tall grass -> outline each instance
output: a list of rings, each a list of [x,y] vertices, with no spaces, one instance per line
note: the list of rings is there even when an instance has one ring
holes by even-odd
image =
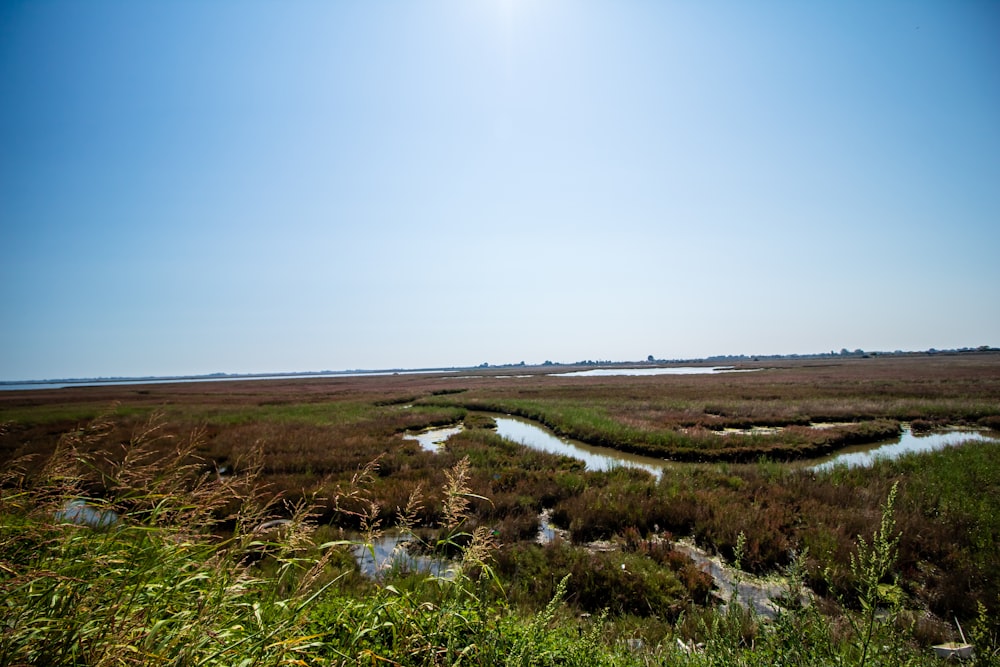
[[[927,626],[926,609],[946,619],[958,616],[984,664],[995,664],[1000,604],[998,444],[984,443],[876,464],[871,468],[797,472],[768,460],[745,464],[693,465],[666,471],[658,482],[640,471],[589,472],[573,460],[526,450],[480,428],[458,435],[436,454],[400,438],[398,431],[461,419],[474,404],[518,405],[621,440],[655,440],[656,433],[687,428],[689,437],[753,452],[771,436],[730,440],[708,432],[722,421],[786,421],[782,444],[791,448],[805,418],[862,420],[842,429],[868,438],[868,428],[912,414],[934,420],[987,419],[998,410],[996,374],[964,380],[951,370],[899,379],[888,373],[861,376],[836,369],[817,387],[812,371],[794,370],[721,379],[585,383],[554,379],[538,383],[478,380],[464,393],[432,395],[441,382],[388,379],[367,393],[315,383],[277,387],[158,389],[127,400],[114,417],[79,429],[67,420],[90,411],[93,400],[46,416],[45,401],[1,413],[9,423],[0,440],[6,473],[0,491],[0,664],[373,664],[857,664],[919,664],[925,659],[916,645],[939,641],[946,630]],[[669,550],[670,533],[694,537],[699,544],[761,575],[789,567],[820,596],[815,604],[789,607],[771,622],[739,609],[714,610],[703,574]],[[453,578],[390,569],[378,581],[365,581],[357,571],[344,530],[360,530],[366,543],[397,522],[423,539],[421,549],[455,558]],[[876,623],[864,651],[865,573],[849,562],[879,529],[886,497],[898,482],[892,512],[899,535],[893,566],[877,592],[901,596],[898,610],[878,597]],[[533,547],[540,509],[550,508],[559,526],[573,529],[573,543]],[[160,393],[169,397],[170,422],[147,418]],[[590,539],[608,539],[621,550],[591,554]],[[272,517],[284,520],[275,530],[256,530]],[[19,454],[50,454],[54,455],[13,462]],[[57,444],[51,433],[69,427]]]
[[[422,399],[422,403],[512,414],[544,424],[558,435],[625,452],[686,462],[709,462],[714,461],[751,462],[765,456],[784,461],[819,457],[850,444],[873,442],[897,436],[901,426],[896,419],[870,418],[825,429],[810,429],[808,415],[784,415],[780,407],[753,405],[737,416],[722,416],[713,412],[724,408],[706,405],[704,413],[687,410],[680,415],[668,413],[657,419],[648,416],[658,411],[648,406],[645,412],[634,406],[623,407],[613,395],[589,400],[553,398],[533,399],[498,397],[489,399],[463,395],[458,397],[434,397]],[[764,436],[753,434],[730,434],[720,437],[723,427],[789,426],[785,431]]]
[[[173,444],[170,457],[162,458],[161,426],[155,419],[133,435],[117,462],[100,461],[80,451],[104,439],[112,430],[109,421],[100,420],[65,437],[40,477],[29,484],[11,474],[5,482],[0,503],[0,586],[5,622],[0,643],[0,664],[72,665],[171,664],[281,664],[309,648],[312,640],[301,633],[313,583],[323,563],[317,562],[308,567],[295,556],[308,534],[308,511],[303,507],[294,508],[281,546],[274,551],[278,565],[274,578],[261,578],[253,572],[252,557],[263,544],[254,529],[268,515],[269,507],[259,504],[252,477],[224,479],[205,473],[191,459],[198,437]],[[214,534],[224,520],[235,527],[228,538]],[[89,498],[85,490],[99,481],[106,494]]]
[[[465,459],[448,472],[443,490],[446,546],[458,548],[451,578],[427,576],[370,587],[342,588],[333,563],[349,544],[342,539],[315,546],[313,514],[308,504],[285,505],[263,502],[254,474],[260,463],[243,465],[240,477],[207,473],[195,456],[199,435],[173,443],[154,418],[121,446],[113,445],[114,424],[104,419],[66,435],[39,475],[28,478],[16,469],[5,474],[0,491],[0,665],[323,665],[558,664],[619,664],[612,650],[594,651],[594,635],[582,638],[552,625],[552,612],[535,618],[518,616],[508,607],[490,561],[496,547],[489,529],[469,526],[469,466]],[[377,477],[375,464],[359,471],[343,499],[370,499],[365,488]],[[370,527],[366,539],[378,538],[378,509],[370,505],[362,521]],[[402,514],[412,517],[421,502],[416,496]],[[101,495],[87,494],[87,488],[101,488]]]

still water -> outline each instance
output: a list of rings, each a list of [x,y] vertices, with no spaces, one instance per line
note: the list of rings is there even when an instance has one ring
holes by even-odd
[[[848,467],[869,466],[879,459],[892,459],[911,453],[930,452],[950,446],[955,446],[973,442],[982,442],[996,440],[979,432],[973,431],[953,431],[916,435],[907,427],[897,439],[872,444],[847,447],[830,456],[817,460],[808,462],[810,469],[824,470],[843,465]]]
[[[602,368],[562,373],[552,373],[551,375],[562,377],[624,376],[686,375],[703,374],[711,374],[756,371],[760,368],[738,370],[731,366],[704,367],[698,366],[690,366],[688,367],[626,368]]]
[[[557,436],[550,431],[527,420],[511,416],[495,417],[497,425],[497,434],[504,438],[544,452],[567,456],[584,461],[588,470],[603,471],[622,466],[640,468],[646,470],[658,478],[667,462],[657,458],[634,455],[608,448],[592,446]]]
[[[353,554],[362,574],[373,579],[378,579],[389,571],[420,572],[443,578],[453,578],[455,573],[450,568],[447,560],[409,553],[406,546],[412,539],[408,534],[386,534],[370,544],[358,544],[353,547]]]
[[[442,444],[450,437],[462,431],[463,427],[461,425],[432,429],[418,433],[412,434],[405,434],[403,439],[416,440],[425,451],[437,452]]]
[[[594,446],[560,437],[535,422],[514,416],[496,416],[497,434],[506,439],[540,451],[567,456],[584,461],[588,470],[603,471],[622,466],[643,469],[659,478],[665,467],[683,465],[671,461],[626,453],[614,449]],[[791,465],[819,470],[829,469],[835,466],[868,466],[881,457],[891,459],[909,453],[928,452],[946,447],[978,442],[995,441],[996,439],[976,431],[950,431],[916,435],[906,427],[898,438],[870,444],[846,447],[829,456],[796,462]],[[436,451],[445,440],[462,431],[459,425],[429,430],[419,434],[403,436],[419,441],[424,449]]]

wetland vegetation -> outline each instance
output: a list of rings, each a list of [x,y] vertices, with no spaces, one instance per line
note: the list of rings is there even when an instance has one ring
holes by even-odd
[[[933,664],[931,645],[960,638],[956,620],[975,643],[980,664],[996,664],[1000,609],[1000,362],[1000,354],[984,353],[919,357],[778,361],[738,366],[753,373],[565,376],[528,368],[509,378],[492,372],[90,387],[0,394],[0,462],[4,466],[0,577],[5,609],[0,664],[215,663],[406,664]],[[494,415],[517,415],[582,443],[672,462],[658,476],[640,468],[589,469],[579,458],[527,448],[496,433]],[[853,467],[816,468],[790,464],[900,434],[904,428],[933,433],[958,426],[986,434],[980,441]],[[772,618],[735,604],[691,554],[692,547],[738,567],[736,577],[764,579],[787,592]],[[406,534],[410,558],[368,577],[358,565],[358,551],[372,553],[392,526]],[[66,513],[81,500],[116,524],[87,527]],[[436,426],[463,427],[437,446],[406,437]],[[422,558],[449,563],[450,574],[407,566]],[[543,511],[555,529],[543,544],[537,540]],[[277,531],[255,530],[267,519],[286,519]]]

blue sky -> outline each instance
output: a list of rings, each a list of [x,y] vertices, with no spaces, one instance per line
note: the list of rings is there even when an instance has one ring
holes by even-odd
[[[0,22],[0,379],[437,366],[659,357],[942,348],[1000,344],[1000,7],[996,2],[575,2],[518,0],[431,2],[66,2],[3,2]]]

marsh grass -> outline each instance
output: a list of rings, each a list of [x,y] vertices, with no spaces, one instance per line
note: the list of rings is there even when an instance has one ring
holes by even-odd
[[[354,542],[339,538],[316,546],[313,508],[306,502],[289,505],[263,494],[255,475],[260,462],[243,464],[241,476],[208,474],[195,455],[200,435],[176,442],[155,417],[134,432],[126,444],[117,444],[113,419],[97,420],[68,434],[36,476],[10,469],[4,476],[0,504],[0,602],[0,665],[203,665],[368,664],[383,662],[404,665],[473,664],[613,664],[606,653],[593,654],[591,643],[551,629],[549,616],[533,619],[510,614],[491,562],[498,545],[486,526],[470,527],[469,502],[477,498],[469,486],[470,464],[464,458],[445,474],[442,540],[456,558],[453,578],[407,575],[397,581],[344,589],[343,554]],[[378,478],[377,460],[360,469],[335,501],[340,508],[359,500],[365,542],[379,538],[382,526],[370,490]],[[423,501],[417,489],[401,513],[404,528],[413,524]],[[93,522],[64,510],[71,505],[114,520]],[[85,495],[85,488],[97,484],[102,494]]]
[[[915,639],[914,626],[904,623],[898,596],[893,596],[890,583],[895,569],[899,535],[895,530],[894,507],[896,490],[893,486],[883,507],[879,525],[870,538],[858,537],[852,567],[859,577],[852,598],[861,600],[860,609],[840,608],[835,616],[824,614],[820,608],[820,600],[804,595],[805,572],[808,567],[806,553],[796,556],[786,570],[786,592],[782,599],[784,605],[773,621],[767,621],[751,609],[736,604],[735,592],[723,612],[699,618],[696,634],[701,650],[689,650],[684,664],[701,665],[850,665],[864,666],[935,665],[937,660],[930,651],[920,648]],[[734,551],[734,565],[738,572],[747,541],[740,537]]]
[[[295,555],[307,539],[308,513],[304,507],[294,507],[282,545],[275,550],[278,566],[273,580],[255,576],[247,556],[262,545],[253,529],[272,508],[258,504],[252,478],[222,480],[204,473],[189,459],[197,444],[197,435],[168,449],[173,456],[157,456],[163,449],[162,424],[154,418],[132,436],[115,462],[96,460],[93,447],[114,431],[110,419],[100,419],[65,436],[36,480],[7,479],[2,491],[0,538],[0,574],[5,622],[0,647],[0,664],[232,664],[246,658],[259,664],[279,664],[309,647],[311,640],[299,634],[317,570],[298,561]],[[115,520],[91,525],[64,511],[70,503],[85,503],[90,511]],[[220,513],[235,501],[240,509],[227,517],[236,527],[230,538],[216,536]],[[82,495],[96,481],[103,490],[102,497]]]
[[[563,399],[480,398],[463,395],[459,397],[434,397],[421,401],[426,404],[511,414],[541,423],[558,435],[590,444],[630,453],[684,462],[751,462],[763,457],[786,461],[820,457],[850,444],[875,442],[897,436],[901,431],[900,421],[888,418],[866,419],[825,429],[809,429],[810,418],[798,415],[781,415],[781,408],[768,405],[755,406],[736,416],[723,416],[714,412],[724,409],[718,406],[705,406],[705,410],[713,418],[693,417],[689,410],[678,415],[669,410],[660,418],[636,419],[633,406],[626,410],[609,398],[581,402]],[[763,435],[755,433],[721,435],[724,428],[747,428],[779,426],[788,428],[780,432]],[[647,406],[646,412],[654,411]]]
[[[428,453],[398,436],[401,431],[457,421],[485,405],[534,411],[614,441],[653,442],[661,431],[676,433],[678,447],[742,448],[744,457],[777,445],[794,454],[813,435],[803,420],[843,421],[841,434],[897,426],[899,419],[991,425],[1000,414],[1000,379],[995,366],[972,367],[933,360],[927,365],[884,364],[782,369],[726,378],[609,381],[476,379],[459,393],[439,394],[441,380],[400,378],[322,382],[101,389],[0,396],[0,459],[2,664],[118,663],[295,663],[504,664],[524,637],[540,637],[531,664],[854,664],[863,654],[846,614],[863,614],[863,569],[849,567],[861,536],[875,535],[889,491],[898,483],[893,510],[899,538],[893,571],[904,605],[874,631],[865,660],[877,664],[921,664],[913,646],[949,640],[947,627],[923,622],[928,610],[945,619],[958,616],[984,664],[995,664],[1000,604],[999,444],[983,443],[880,462],[870,468],[793,471],[771,453],[740,463],[691,464],[658,479],[633,471],[590,472],[578,461],[527,450],[478,427],[453,438],[440,453]],[[758,575],[795,566],[820,601],[767,622],[745,614],[730,624],[717,617],[699,575],[654,544],[669,534],[691,536],[704,548],[731,559],[740,550],[743,567]],[[419,537],[427,553],[476,554],[452,581],[398,570],[373,583],[357,573],[346,536],[360,530],[367,542],[398,523]],[[543,507],[577,543],[531,547]],[[780,436],[719,437],[715,428],[738,423],[784,423]],[[67,503],[81,502],[116,523],[89,527],[68,522]],[[552,619],[531,630],[567,572],[572,574]],[[600,538],[622,546],[615,555],[590,555],[583,542]],[[76,426],[111,398],[122,400],[107,419]],[[272,517],[286,521],[275,532],[254,530]],[[610,614],[596,631],[594,619],[605,606]],[[583,637],[600,638],[597,650]]]
[[[319,532],[336,538],[316,545],[315,505],[307,501],[288,503],[267,494],[259,483],[260,455],[238,466],[240,475],[223,476],[207,470],[197,456],[201,433],[175,439],[156,416],[135,429],[123,445],[114,419],[100,419],[70,432],[34,477],[12,469],[3,475],[0,498],[0,664],[21,665],[234,665],[332,664],[337,665],[602,665],[925,664],[894,607],[886,618],[869,610],[882,607],[906,539],[896,530],[896,491],[890,492],[871,540],[856,539],[854,596],[844,596],[840,616],[826,617],[816,605],[792,605],[772,623],[734,605],[719,613],[705,607],[708,582],[661,542],[647,541],[635,530],[623,536],[624,551],[597,554],[565,544],[515,549],[500,547],[490,526],[479,521],[475,505],[490,502],[475,490],[476,469],[464,455],[444,471],[437,495],[414,489],[398,512],[401,529],[414,530],[426,503],[441,503],[439,534],[427,546],[453,557],[452,577],[394,571],[375,583],[358,579],[347,549],[357,543],[325,528]],[[365,527],[362,544],[379,538],[384,525],[375,492],[381,479],[378,459],[358,468],[332,501]],[[997,656],[985,606],[973,630],[982,656]],[[68,503],[81,503],[110,521],[90,522],[65,511]],[[739,565],[751,550],[752,538],[738,533],[733,551]],[[807,580],[808,557],[794,559],[795,583]],[[608,483],[644,488],[641,478],[611,476]],[[799,599],[798,584],[790,584],[789,600]]]

